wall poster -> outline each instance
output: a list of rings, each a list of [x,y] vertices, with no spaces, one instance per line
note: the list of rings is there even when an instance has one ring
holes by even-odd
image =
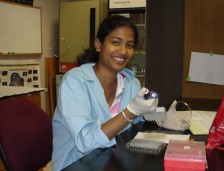
[[[36,64],[32,65],[0,65],[0,86],[15,86],[26,87],[30,87],[39,88],[40,86],[40,66]]]
[[[189,72],[188,80],[198,82],[211,84],[224,85],[224,61],[224,55],[211,54],[207,53],[193,52],[191,52],[191,56]]]

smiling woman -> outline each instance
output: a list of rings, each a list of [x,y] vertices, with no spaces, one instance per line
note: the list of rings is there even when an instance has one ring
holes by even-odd
[[[99,28],[97,35],[94,41],[95,43],[95,47],[91,47],[88,49],[86,49],[84,53],[79,55],[77,59],[78,66],[79,65],[81,65],[85,63],[96,62],[98,62],[99,58],[99,51],[105,39],[109,33],[113,31],[113,30],[121,27],[125,27],[125,28],[130,30],[132,33],[131,32],[132,39],[130,43],[132,43],[132,44],[128,44],[129,46],[131,45],[133,48],[137,46],[138,44],[138,32],[136,27],[133,22],[132,22],[127,18],[122,16],[116,15],[114,15],[114,16],[106,18],[102,23]],[[114,46],[117,43],[119,43],[119,41],[113,41]],[[124,19],[119,22],[118,22],[120,18]],[[119,37],[116,38],[119,39]]]
[[[74,68],[67,72],[63,77],[60,85],[59,92],[58,101],[53,120],[53,142],[54,148],[52,157],[53,171],[60,170],[97,148],[101,148],[110,147],[116,144],[115,136],[129,128],[134,124],[145,121],[141,114],[147,114],[154,113],[158,104],[158,99],[154,99],[144,100],[143,96],[147,91],[146,87],[141,89],[139,81],[130,70],[126,69],[126,67],[133,57],[134,49],[137,45],[138,41],[138,33],[136,27],[132,21],[124,16],[112,15],[104,19],[100,25],[98,32],[94,40],[94,47],[85,50],[84,53],[78,56],[78,62],[79,67]]]

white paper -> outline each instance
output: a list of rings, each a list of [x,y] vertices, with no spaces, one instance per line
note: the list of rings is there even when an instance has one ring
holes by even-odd
[[[199,111],[193,110],[192,112],[192,116],[191,127],[189,128],[192,133],[192,134],[197,135],[208,135],[209,131],[209,130],[216,115],[217,111]]]
[[[153,133],[142,132],[138,132],[138,133],[135,137],[135,139],[141,139],[150,140],[163,141],[161,142],[169,143],[169,140],[189,140],[190,135],[188,134],[189,135],[177,134],[168,134],[164,133],[164,136],[161,136],[159,132],[158,135],[160,137],[153,139],[155,138],[149,138],[153,136],[150,136],[150,134],[156,134],[152,132]]]
[[[191,54],[191,58],[189,72],[188,80],[197,82],[215,84],[220,85],[224,85],[224,55],[220,55],[205,53],[192,52]]]

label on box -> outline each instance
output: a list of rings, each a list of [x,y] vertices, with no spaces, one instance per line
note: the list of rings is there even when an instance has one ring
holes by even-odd
[[[73,63],[60,63],[59,68],[59,72],[61,73],[65,73],[71,69],[77,66],[77,64]]]
[[[184,146],[184,148],[185,150],[190,149],[190,146]]]
[[[135,8],[146,7],[146,0],[109,0],[109,9],[113,9],[126,8]]]

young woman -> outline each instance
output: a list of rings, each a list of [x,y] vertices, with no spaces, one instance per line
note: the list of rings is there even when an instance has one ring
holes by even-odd
[[[134,47],[137,45],[138,37],[136,26],[128,18],[117,15],[113,15],[104,19],[99,28],[97,35],[94,40],[94,48],[85,50],[85,53],[79,56],[77,61],[79,66],[67,72],[64,76],[60,86],[57,106],[55,112],[53,120],[53,153],[52,157],[53,171],[60,170],[90,152],[94,149],[99,148],[110,147],[116,144],[115,136],[130,127],[133,123],[137,123],[144,120],[141,114],[152,113],[155,111],[158,104],[158,99],[152,100],[145,100],[143,97],[147,90],[145,87],[141,89],[140,84],[131,71],[125,68],[131,60],[133,56]]]

